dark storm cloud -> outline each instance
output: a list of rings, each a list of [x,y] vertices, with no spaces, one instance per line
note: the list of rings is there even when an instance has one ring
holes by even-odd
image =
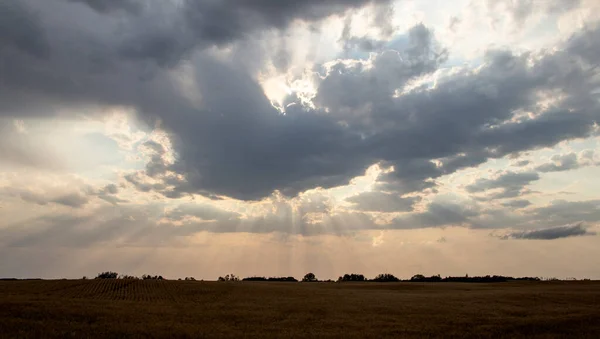
[[[38,13],[24,3],[19,1],[9,0],[0,0],[0,47],[7,48],[14,48],[32,56],[40,58],[48,56],[50,47],[46,43],[44,29],[40,23],[39,17]]]
[[[67,0],[72,2],[85,4],[97,11],[103,13],[109,13],[115,11],[121,10],[132,13],[139,13],[142,8],[142,2],[138,0]]]
[[[226,0],[222,1],[204,0],[186,0],[181,3],[181,8],[168,23],[158,26],[154,22],[145,20],[139,22],[135,30],[142,28],[125,43],[120,50],[123,55],[130,57],[155,60],[162,65],[169,65],[177,62],[197,46],[205,46],[213,44],[220,45],[226,44],[236,40],[246,38],[255,32],[267,29],[284,29],[295,20],[314,22],[335,14],[343,14],[350,9],[357,8],[370,4],[387,4],[391,0],[332,0],[328,1],[318,0],[289,1],[265,0]]]
[[[536,230],[526,231],[518,231],[510,233],[501,237],[502,240],[514,239],[537,240],[551,240],[576,236],[595,235],[595,233],[590,231],[581,223],[576,223],[576,224]]]
[[[465,167],[476,166],[492,158],[552,145],[561,141],[588,136],[598,120],[599,105],[594,96],[594,73],[589,66],[597,61],[598,27],[574,36],[559,52],[542,52],[534,59],[528,54],[516,55],[508,51],[489,51],[480,70],[464,69],[438,77],[435,87],[405,88],[408,81],[434,73],[447,58],[447,50],[437,45],[431,30],[420,24],[409,30],[404,50],[380,52],[366,62],[335,62],[316,68],[322,75],[314,102],[316,110],[297,105],[283,115],[272,107],[252,73],[244,68],[244,51],[239,51],[236,58],[220,59],[199,51],[208,46],[230,43],[258,40],[263,29],[284,28],[296,19],[315,20],[371,2],[357,1],[185,1],[180,8],[167,2],[148,2],[137,15],[119,15],[112,10],[103,15],[70,1],[47,0],[43,2],[23,0],[13,10],[26,19],[12,23],[8,17],[0,17],[3,28],[0,52],[4,65],[0,90],[0,115],[14,117],[47,115],[59,108],[93,104],[130,106],[138,110],[143,121],[153,123],[158,119],[171,138],[178,157],[174,165],[165,163],[158,148],[148,145],[155,152],[144,173],[130,173],[125,179],[141,191],[157,191],[168,197],[180,197],[188,193],[224,195],[242,199],[259,199],[270,195],[275,189],[291,196],[316,186],[329,187],[345,184],[377,161],[397,170],[380,177],[379,185],[402,194],[435,186],[434,179]],[[196,105],[181,93],[172,73],[184,61],[193,66],[185,74],[194,79],[203,100]],[[537,91],[561,91],[565,97],[548,110],[537,106]],[[515,121],[512,113],[520,109],[532,110],[536,116]],[[186,180],[177,180],[166,172],[181,173]],[[149,184],[146,175],[159,181]],[[24,33],[30,39],[20,42]]]

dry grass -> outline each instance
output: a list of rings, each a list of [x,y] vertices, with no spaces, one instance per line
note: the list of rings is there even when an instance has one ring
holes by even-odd
[[[77,338],[100,337],[116,338],[129,337],[141,338],[162,337],[194,338],[205,337],[384,337],[543,337],[600,338],[600,282],[523,282],[491,284],[413,283],[272,283],[250,282],[228,283],[183,281],[61,280],[57,281],[0,281],[0,337],[7,338]]]

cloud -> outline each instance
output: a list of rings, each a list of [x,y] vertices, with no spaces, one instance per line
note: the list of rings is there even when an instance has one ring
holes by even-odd
[[[500,0],[488,0],[487,4],[490,11],[498,13],[498,7],[503,7],[504,11],[508,12],[515,23],[521,26],[533,15],[542,13],[547,14],[563,13],[578,7],[582,0],[556,0],[538,1],[526,0],[522,1]]]
[[[598,27],[593,27],[553,49],[515,53],[505,50],[489,50],[480,68],[461,67],[443,68],[449,52],[437,43],[431,29],[421,24],[406,31],[407,44],[399,50],[381,50],[366,60],[338,60],[314,66],[316,92],[310,105],[304,105],[292,94],[285,104],[297,103],[283,114],[272,106],[256,78],[255,69],[246,69],[243,54],[227,55],[225,45],[259,40],[262,31],[274,28],[284,30],[295,20],[315,21],[371,3],[367,1],[300,2],[236,1],[212,2],[187,0],[180,8],[164,2],[148,4],[138,15],[124,16],[111,12],[101,16],[77,3],[51,0],[46,2],[24,1],[31,10],[20,11],[38,28],[31,33],[48,52],[37,55],[16,43],[16,35],[3,40],[1,52],[6,69],[0,100],[0,115],[20,118],[53,114],[49,107],[78,107],[92,104],[132,107],[151,127],[158,123],[168,135],[178,156],[169,164],[157,153],[143,172],[129,174],[126,179],[142,191],[155,191],[175,199],[190,193],[257,201],[277,191],[290,196],[318,187],[329,188],[345,184],[377,162],[394,167],[396,171],[380,176],[380,185],[401,194],[434,187],[436,178],[507,155],[557,144],[562,141],[589,136],[598,118],[598,103],[593,94],[595,71],[589,71],[596,57]],[[185,77],[194,85],[202,99],[193,103],[182,92],[179,76],[186,65]],[[563,93],[552,106],[537,105],[541,93]],[[10,32],[23,30],[21,20]],[[515,111],[531,111],[529,115],[517,116]],[[264,55],[258,53],[256,62],[260,64]],[[117,25],[123,34],[114,34]],[[518,191],[508,190],[508,197]]]
[[[101,199],[111,204],[116,205],[120,203],[126,203],[130,201],[120,198],[116,195],[119,193],[119,188],[114,184],[108,184],[102,189],[96,191],[92,190],[89,190],[89,195],[96,196]]]
[[[385,226],[385,228],[396,229],[406,229],[449,226],[468,226],[473,223],[469,219],[480,214],[479,208],[475,205],[469,204],[462,204],[440,201],[434,201],[427,205],[426,210],[422,212],[413,213],[394,218],[391,223]]]
[[[535,172],[520,172],[520,173],[509,171],[502,172],[494,178],[490,179],[484,178],[477,179],[474,183],[465,187],[466,191],[470,193],[476,193],[485,192],[491,190],[499,189],[501,191],[488,195],[488,198],[493,199],[497,199],[517,197],[526,193],[525,189],[531,182],[539,180],[540,176]]]
[[[51,170],[57,170],[61,169],[65,166],[60,160],[59,154],[52,149],[37,142],[26,134],[18,131],[9,120],[0,118],[0,158],[2,158],[2,163],[0,167],[33,168]]]
[[[516,167],[524,167],[530,164],[532,162],[529,160],[518,160],[512,163],[512,165]]]
[[[0,5],[3,11],[0,21],[0,46],[4,46],[4,48],[13,48],[36,58],[43,58],[48,56],[50,46],[48,46],[45,36],[44,29],[39,21],[39,15],[31,8],[23,2],[5,1],[1,1]]]
[[[409,197],[405,198],[401,197],[397,194],[378,192],[366,192],[347,198],[346,201],[353,203],[352,208],[361,211],[393,212],[408,212],[412,210],[414,204],[421,200],[419,197]]]
[[[590,231],[581,223],[574,224],[550,228],[527,231],[516,231],[500,237],[504,240],[513,239],[536,240],[552,240],[569,237],[591,235],[595,235],[595,233]]]
[[[70,194],[57,197],[51,200],[51,202],[75,208],[79,208],[83,206],[88,203],[88,198],[80,194],[79,194],[73,193],[75,194]]]
[[[535,208],[532,212],[533,214],[531,217],[539,224],[551,225],[555,226],[576,223],[574,222],[582,221],[592,223],[600,222],[600,200],[575,201],[555,200],[548,205]]]
[[[565,154],[559,154],[555,155],[550,158],[550,162],[540,165],[535,168],[537,171],[544,172],[555,172],[571,170],[576,169],[587,166],[600,164],[600,161],[595,161],[594,156],[594,150],[586,150],[578,154],[573,152]]]
[[[252,33],[260,34],[262,30],[277,29],[285,29],[292,22],[299,20],[309,22],[315,22],[336,14],[341,15],[351,9],[359,8],[369,4],[387,4],[390,0],[336,0],[324,2],[311,0],[297,1],[278,1],[274,0],[260,1],[232,0],[218,1],[202,0],[198,1],[186,0],[179,5],[179,9],[174,11],[172,21],[165,25],[158,26],[148,18],[141,18],[133,28],[136,34],[131,36],[128,43],[122,45],[120,51],[125,57],[153,60],[162,65],[171,65],[187,55],[195,48],[205,48],[211,45],[222,45],[245,38]],[[149,8],[157,7],[163,13],[166,7],[155,5]]]
[[[142,9],[142,3],[137,0],[70,0],[68,1],[82,3],[87,5],[91,8],[101,13],[109,13],[115,11],[121,10],[135,14],[135,13],[139,13]]]
[[[518,209],[527,207],[531,205],[531,202],[527,200],[517,199],[518,200],[513,200],[502,203],[503,206],[507,207],[516,208]]]
[[[14,197],[18,197],[25,202],[41,205],[46,205],[52,203],[74,208],[80,208],[87,204],[89,200],[87,196],[79,192],[68,193],[64,194],[41,193],[26,189],[22,189],[9,187],[4,187],[4,191],[10,196]]]

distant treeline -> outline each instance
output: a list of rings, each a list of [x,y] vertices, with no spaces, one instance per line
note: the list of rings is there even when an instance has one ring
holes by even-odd
[[[117,272],[107,271],[98,274],[95,279],[113,279],[136,280],[166,280],[160,275],[143,275],[140,277],[135,276],[131,275],[119,275]],[[84,280],[87,277],[83,277]]]
[[[538,277],[518,277],[516,278],[508,276],[500,276],[496,275],[492,276],[488,275],[484,276],[479,276],[469,277],[468,275],[463,277],[447,277],[443,278],[439,275],[432,276],[428,277],[421,275],[415,275],[409,280],[404,280],[402,281],[419,282],[465,282],[488,283],[496,282],[519,281],[541,281],[542,279]]]
[[[352,273],[341,276],[336,281],[332,280],[320,280],[312,273],[308,273],[299,281],[306,282],[425,282],[429,283],[436,282],[453,282],[476,283],[491,283],[515,281],[558,281],[561,279],[553,278],[527,277],[516,277],[494,275],[478,276],[454,276],[442,277],[439,275],[426,276],[421,274],[414,275],[409,279],[400,279],[392,274],[386,273],[380,274],[371,279],[366,278],[363,274]],[[247,277],[242,279],[234,274],[230,274],[220,277],[216,280],[223,282],[251,281],[258,282],[299,282],[296,278],[291,276],[285,277],[271,277],[257,276]],[[141,276],[126,275],[111,271],[106,271],[98,274],[94,279],[111,279],[134,280],[166,280],[163,276],[146,274]],[[0,280],[42,280],[40,279],[30,279],[0,278]],[[180,278],[176,280],[196,281],[195,277],[186,277],[183,279]],[[568,278],[569,281],[578,280],[574,278]],[[588,281],[591,279],[580,279],[584,281]],[[88,279],[84,275],[83,279]]]
[[[377,275],[374,279],[367,279],[363,274],[346,274],[338,278],[337,282],[478,282],[485,283],[515,281],[540,281],[543,279],[536,277],[520,277],[516,278],[507,276],[490,275],[469,277],[470,276],[452,277],[447,277],[443,278],[439,275],[427,277],[421,274],[415,275],[412,278],[403,280],[398,278],[392,274],[386,273]],[[268,278],[255,276],[241,279],[243,281],[267,281],[290,282],[299,282],[293,277],[272,277]],[[309,273],[302,278],[302,282],[323,282],[317,279],[313,273]],[[229,275],[224,278],[220,276],[219,281],[238,281],[239,279],[234,275]],[[325,282],[333,282],[333,280],[326,280]]]
[[[247,277],[242,279],[242,281],[269,281],[288,282],[298,282],[298,280],[293,277],[268,277],[270,278],[262,277]]]

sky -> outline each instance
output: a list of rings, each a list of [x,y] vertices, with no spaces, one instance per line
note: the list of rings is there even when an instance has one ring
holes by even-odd
[[[310,271],[323,280],[358,272],[369,277],[388,272],[405,279],[415,274],[527,276],[600,279],[600,9],[596,0],[301,0],[0,0],[0,277],[80,278],[108,270],[130,275],[159,274],[171,279],[188,276],[210,280],[231,273],[241,276],[301,276]]]

